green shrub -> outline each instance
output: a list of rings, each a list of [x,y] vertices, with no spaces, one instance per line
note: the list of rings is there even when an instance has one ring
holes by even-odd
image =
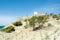
[[[39,23],[41,23],[43,21],[43,17],[42,16],[38,16],[37,21]]]
[[[58,16],[57,15],[53,15],[53,18],[58,18]]]
[[[14,28],[13,26],[9,26],[0,30],[8,33],[9,33],[16,30]]]
[[[48,23],[48,26],[52,26],[52,24],[50,23]]]
[[[37,22],[38,24],[47,22],[49,20],[47,20],[49,16],[47,15],[42,15],[40,16],[35,17],[37,16],[33,16],[33,17],[29,19],[29,24],[32,28],[33,27],[36,25]]]
[[[29,19],[29,25],[34,27],[36,22],[37,17],[35,16],[33,16],[33,17]]]
[[[57,18],[55,19],[58,20],[60,19],[60,14],[57,14],[53,15],[53,18]]]
[[[55,19],[58,20],[60,19],[60,18]]]
[[[22,22],[20,21],[16,21],[18,22],[14,22],[13,25],[17,26],[21,26],[22,24]]]
[[[39,23],[43,23],[47,22],[48,16],[49,15],[41,15],[43,16],[38,16],[37,19],[38,24]]]

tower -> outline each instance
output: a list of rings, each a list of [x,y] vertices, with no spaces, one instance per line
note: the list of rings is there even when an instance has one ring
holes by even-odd
[[[36,10],[34,13],[34,16],[37,16],[38,14],[38,12]]]

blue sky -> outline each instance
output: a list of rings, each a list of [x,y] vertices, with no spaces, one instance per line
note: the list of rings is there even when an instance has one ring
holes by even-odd
[[[0,25],[5,25],[9,24],[14,21],[16,20],[16,18],[28,15],[33,15],[33,12],[36,11],[39,13],[56,13],[57,14],[58,13],[59,15],[60,11],[60,0],[0,0]]]

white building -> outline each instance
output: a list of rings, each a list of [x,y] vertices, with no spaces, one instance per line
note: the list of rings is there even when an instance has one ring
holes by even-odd
[[[34,16],[37,16],[38,14],[38,12],[36,10],[34,13]]]

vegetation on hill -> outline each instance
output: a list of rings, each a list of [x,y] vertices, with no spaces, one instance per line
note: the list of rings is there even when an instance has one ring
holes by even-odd
[[[38,27],[36,28],[40,28],[39,27],[40,24],[44,25],[43,24],[49,21],[48,20],[51,16],[54,20],[55,17],[57,21],[58,20],[60,19],[60,14],[48,14],[44,15],[33,16],[29,19],[25,20],[26,24],[26,26],[23,26],[26,28],[33,27],[33,30],[38,23]],[[49,23],[49,24],[46,25],[51,26],[53,25]],[[45,28],[42,26],[40,26],[41,28]],[[26,22],[29,21],[29,24]]]
[[[34,27],[36,22],[37,22],[37,18],[38,17],[34,16],[27,21],[29,21],[29,25],[32,27]]]
[[[56,18],[58,21],[60,18],[60,14],[54,14],[52,13],[49,15],[53,17],[51,18]]]
[[[37,16],[32,16],[32,17],[25,19],[24,20],[16,21],[16,22],[12,23],[14,26],[22,26],[23,24],[22,21],[24,22],[26,22],[26,25],[24,26],[26,28],[32,27],[33,28],[33,30],[36,30],[36,29],[42,29],[42,28],[45,28],[43,26],[44,23],[48,22],[48,20],[51,16],[53,19],[56,18],[58,20],[60,19],[60,14],[46,14],[46,15],[37,15]],[[7,28],[2,29],[1,31],[9,32],[8,33],[13,31],[15,31],[14,27],[13,26],[9,26]],[[49,24],[46,25],[51,26],[52,24],[49,23]],[[38,27],[37,28],[34,27],[38,24]],[[42,24],[40,25],[40,24]],[[42,25],[42,26],[41,26]]]
[[[53,18],[56,18],[58,21],[60,19],[60,15],[59,14],[55,15],[57,14],[53,15]]]
[[[18,22],[14,22],[13,25],[16,26],[21,26],[22,24],[22,22],[20,21],[16,21]]]
[[[29,19],[26,20],[26,25],[25,28],[32,27],[34,28],[38,23],[40,25],[41,22],[42,24],[48,21],[47,19],[50,17],[47,15],[41,15],[39,16],[33,16]],[[29,25],[27,22],[27,21],[29,21]]]
[[[1,29],[1,31],[9,33],[16,30],[14,28],[13,26],[8,26],[8,27]]]

